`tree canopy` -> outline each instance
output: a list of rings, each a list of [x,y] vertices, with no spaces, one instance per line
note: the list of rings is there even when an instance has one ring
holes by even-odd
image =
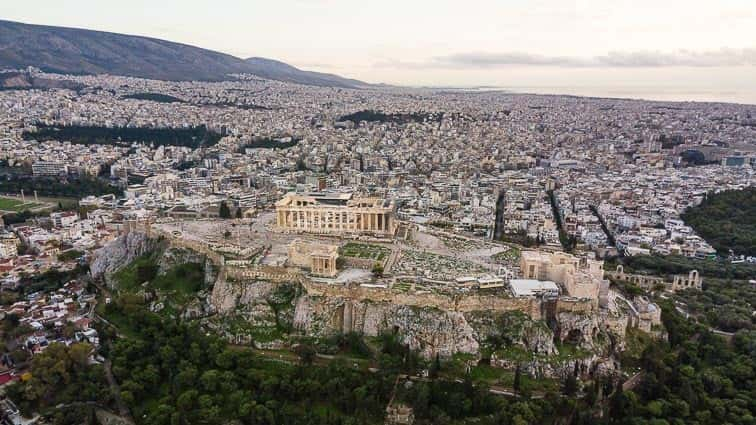
[[[700,205],[688,209],[681,215],[682,219],[704,238],[722,255],[729,255],[731,249],[737,255],[756,256],[756,187],[749,187],[743,190],[731,190],[708,195]]]

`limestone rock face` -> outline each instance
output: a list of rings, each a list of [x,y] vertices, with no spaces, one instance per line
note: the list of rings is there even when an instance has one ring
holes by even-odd
[[[612,325],[616,325],[615,321],[604,321],[600,315],[590,315],[578,314],[570,312],[562,312],[557,314],[558,330],[558,337],[560,341],[574,344],[581,348],[594,352],[607,352],[613,340],[624,340],[624,329],[619,326],[607,326],[606,322]],[[611,332],[616,332],[621,329],[622,335],[615,335]]]
[[[343,300],[340,302],[336,300],[324,297],[308,296],[301,296],[296,301],[293,320],[294,328],[298,330],[314,336],[322,336],[341,331],[342,323],[339,314],[339,307],[343,305]]]
[[[206,257],[203,255],[189,249],[170,247],[165,249],[158,261],[158,274],[163,274],[172,268],[187,263],[195,263],[202,264],[206,263]]]
[[[619,314],[608,312],[602,312],[599,319],[602,325],[602,330],[610,339],[613,351],[616,352],[624,351],[626,347],[626,338],[628,323],[628,319],[627,315]]]
[[[214,283],[210,301],[218,314],[226,314],[232,312],[238,307],[247,307],[252,306],[258,303],[266,303],[266,300],[275,290],[280,284],[265,281],[245,282],[235,282],[219,278]]]
[[[462,312],[431,307],[424,307],[331,294],[316,295],[306,293],[304,287],[297,283],[278,283],[266,281],[237,281],[225,278],[218,267],[205,259],[206,282],[212,289],[209,299],[210,308],[219,314],[218,331],[237,343],[254,344],[261,348],[281,347],[287,343],[289,330],[311,337],[325,337],[339,333],[354,332],[369,336],[377,336],[385,332],[396,333],[402,342],[426,358],[449,357],[458,353],[471,354],[474,362],[489,354],[492,367],[518,368],[535,377],[563,378],[577,372],[581,375],[610,374],[618,367],[612,356],[623,347],[627,317],[603,311],[597,314],[574,311],[561,311],[547,321],[533,320],[529,314],[519,311],[478,310]],[[161,268],[188,261],[197,262],[196,254],[170,248],[161,259]]]
[[[465,353],[476,354],[480,348],[474,331],[462,313],[446,311],[433,308],[421,308],[380,302],[380,303],[365,301],[358,302],[341,298],[332,298],[303,296],[298,299],[295,309],[294,318],[295,328],[309,335],[322,336],[340,332],[356,332],[371,336],[377,336],[384,332],[397,332],[403,343],[428,358],[438,355],[444,357],[448,357],[456,353]]]
[[[519,368],[524,373],[536,378],[556,378],[561,379],[576,373],[580,376],[611,373],[616,368],[616,364],[609,355],[603,342],[607,339],[606,331],[594,316],[574,313],[560,313],[554,325],[557,329],[556,333],[543,321],[537,321],[520,312],[493,313],[489,312],[477,312],[469,318],[479,330],[479,335],[487,337],[485,344],[491,352],[490,359],[491,366],[513,370]],[[555,342],[555,336],[560,338]]]
[[[542,321],[535,321],[523,313],[519,312],[501,312],[480,311],[466,314],[467,319],[473,327],[478,341],[482,344],[490,341],[509,346],[515,346],[537,355],[553,355],[558,353],[553,340],[553,331]]]
[[[94,279],[105,279],[106,284],[110,285],[109,276],[121,268],[135,260],[138,257],[154,250],[159,244],[157,239],[149,238],[146,234],[138,232],[130,232],[115,239],[103,247],[94,252],[94,257],[90,265],[90,270]]]
[[[220,278],[215,281],[210,299],[210,304],[220,319],[214,322],[214,330],[236,344],[249,344],[261,349],[280,349],[285,347],[288,332],[293,326],[295,300],[301,289],[298,284],[290,283],[276,283],[264,281],[242,282],[233,282]]]
[[[559,324],[558,337],[561,341],[573,343],[581,347],[592,348],[594,343],[593,337],[598,333],[600,325],[595,317],[591,315],[577,314],[570,312],[561,312],[557,314],[557,320]]]
[[[608,376],[616,373],[618,366],[614,360],[601,357],[595,354],[580,358],[536,357],[524,361],[504,358],[500,357],[494,352],[490,360],[491,366],[513,370],[519,366],[522,372],[534,378],[540,378],[563,379],[571,375],[576,373],[580,376]]]
[[[206,258],[204,267],[205,273],[205,277],[204,281],[205,287],[210,288],[214,286],[219,277],[219,271],[217,266],[213,263],[211,259]]]

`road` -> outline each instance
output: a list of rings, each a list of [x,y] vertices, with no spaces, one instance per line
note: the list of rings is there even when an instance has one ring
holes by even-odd
[[[735,334],[731,332],[724,331],[707,325],[699,322],[696,316],[692,315],[685,309],[687,306],[686,304],[679,301],[674,301],[676,311],[682,315],[687,319],[691,319],[695,322],[704,326],[711,332],[717,335],[723,336],[729,341],[731,341]]]

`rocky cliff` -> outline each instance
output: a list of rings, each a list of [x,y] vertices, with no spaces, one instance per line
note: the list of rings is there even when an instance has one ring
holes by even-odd
[[[182,310],[182,318],[205,317],[204,322],[231,341],[242,344],[253,344],[261,348],[278,348],[288,343],[290,334],[321,338],[340,333],[354,332],[369,336],[377,336],[385,332],[396,333],[404,343],[428,359],[435,356],[450,357],[459,353],[470,354],[475,361],[488,361],[495,366],[511,368],[519,366],[530,375],[556,377],[571,373],[589,374],[614,370],[613,354],[622,348],[627,317],[586,311],[580,308],[560,309],[546,321],[522,311],[479,308],[460,310],[424,306],[420,303],[405,304],[389,299],[372,299],[347,292],[307,291],[306,287],[294,282],[284,283],[261,280],[240,280],[229,278],[205,256],[190,249],[173,247],[139,233],[128,233],[95,253],[91,271],[95,277],[106,277],[141,255],[160,249],[157,265],[161,274],[182,263],[199,263],[205,265],[205,288]]]
[[[377,336],[384,332],[396,332],[405,344],[428,358],[437,354],[446,358],[456,353],[477,354],[480,345],[476,338],[475,331],[467,321],[463,313],[430,308],[391,304],[384,302],[358,301],[341,298],[319,297],[304,295],[297,299],[294,317],[294,328],[306,334],[319,337],[341,332],[355,332],[370,336]]]
[[[544,321],[533,320],[523,313],[519,312],[502,312],[480,311],[474,313],[466,314],[467,318],[475,329],[479,339],[486,351],[492,351],[502,346],[515,347],[534,354],[547,356],[559,354],[554,342],[554,333]]]
[[[110,275],[133,261],[140,256],[153,251],[161,244],[158,239],[149,238],[146,234],[138,232],[131,232],[120,236],[103,247],[95,251],[93,255],[93,259],[90,264],[90,269],[92,277],[96,279],[104,279],[107,284],[111,286]]]
[[[595,370],[595,364],[610,355],[615,342],[622,339],[624,332],[622,321],[618,319],[616,329],[606,325],[605,319],[600,316],[578,312],[563,312],[558,314],[550,328],[544,320],[534,320],[524,312],[483,310],[461,312],[437,308],[398,304],[382,300],[358,299],[330,294],[311,294],[297,284],[297,294],[285,310],[292,313],[291,323],[296,333],[312,337],[321,338],[340,333],[354,332],[370,336],[377,336],[385,332],[396,333],[404,343],[427,358],[436,356],[450,357],[458,353],[472,354],[479,360],[487,353],[499,351],[499,357],[493,356],[493,361],[505,365],[510,359],[500,356],[503,352],[527,353],[542,360],[551,357],[564,359],[560,367],[540,361],[532,361],[530,368],[534,374],[558,375],[575,365],[576,360],[568,353],[560,353],[559,345],[564,344],[577,350],[582,362],[577,366],[580,371]],[[219,313],[231,316],[242,314],[250,323],[271,324],[274,313],[270,307],[270,298],[282,284],[262,281],[252,282],[219,281],[213,288],[211,302]]]
[[[206,264],[206,257],[202,254],[196,252],[185,248],[167,247],[162,253],[158,259],[157,263],[158,267],[158,274],[164,274],[172,268],[184,264],[189,263]]]
[[[238,282],[230,279],[220,277],[214,283],[209,301],[217,316],[207,324],[233,343],[254,345],[258,348],[276,349],[284,346],[287,335],[293,328],[295,305],[302,289],[297,283],[276,283],[264,281]]]
[[[218,279],[213,286],[211,297],[211,303],[219,314],[229,314],[240,308],[246,308],[265,301],[275,290],[281,284],[266,281],[244,282],[238,282],[232,279]]]

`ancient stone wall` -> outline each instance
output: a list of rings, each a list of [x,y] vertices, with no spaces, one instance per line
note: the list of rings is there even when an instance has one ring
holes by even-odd
[[[298,269],[259,265],[255,265],[248,267],[226,266],[223,269],[223,277],[227,279],[232,279],[236,281],[242,281],[247,280],[251,281],[262,280],[274,282],[298,282],[303,279],[303,274]]]
[[[485,295],[466,295],[454,296],[432,293],[400,293],[387,288],[377,288],[361,286],[349,286],[335,285],[310,281],[305,279],[301,283],[309,295],[335,298],[345,298],[359,301],[366,300],[401,305],[420,307],[430,307],[448,311],[466,312],[479,311],[522,311],[535,320],[541,320],[540,300],[533,298],[515,298]]]
[[[648,290],[653,288],[658,285],[662,285],[666,290],[674,292],[690,288],[701,289],[702,285],[702,280],[697,270],[693,270],[688,274],[680,274],[672,276],[673,280],[670,282],[663,277],[650,275],[625,273],[622,265],[618,265],[615,272],[606,271],[605,275],[610,278],[616,280],[629,282]]]
[[[579,299],[562,297],[557,300],[556,305],[556,313],[558,314],[564,312],[587,315],[597,313],[598,308],[596,300],[584,299]]]

